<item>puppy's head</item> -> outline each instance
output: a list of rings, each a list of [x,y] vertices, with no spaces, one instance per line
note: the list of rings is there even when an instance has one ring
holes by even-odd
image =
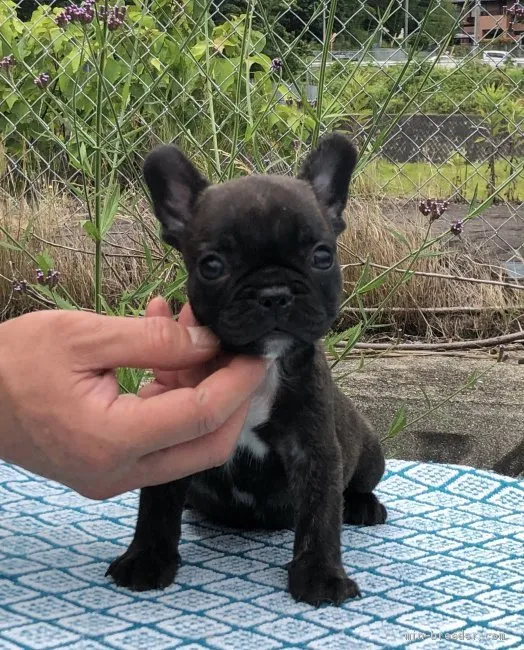
[[[149,154],[144,165],[144,175],[152,196],[155,213],[162,225],[163,239],[182,252],[188,271],[188,295],[195,315],[200,323],[211,328],[227,350],[278,357],[292,343],[311,344],[327,332],[337,315],[341,290],[341,274],[336,255],[336,238],[345,228],[343,213],[347,200],[349,183],[356,161],[356,151],[347,139],[338,133],[323,138],[306,161],[297,179],[280,176],[251,176],[211,186],[177,147],[171,145],[158,147]]]

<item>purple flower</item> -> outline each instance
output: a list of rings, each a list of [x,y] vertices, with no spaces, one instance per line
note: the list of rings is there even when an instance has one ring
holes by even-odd
[[[85,25],[91,23],[95,17],[95,0],[85,0],[80,6],[72,4],[66,7],[55,19],[56,24],[63,28],[67,27],[68,23],[78,22]],[[121,16],[123,10],[119,10],[111,8],[107,14],[113,16],[115,11],[117,11],[116,18],[119,26],[123,21],[123,15],[125,15],[125,7]],[[105,7],[99,9],[100,20],[105,20]],[[109,18],[108,20],[108,28],[109,26]]]
[[[462,234],[464,227],[464,221],[462,220],[457,220],[452,223],[450,227],[450,232],[454,235],[459,236]]]
[[[521,5],[520,2],[516,2],[509,7],[505,7],[505,12],[509,17],[509,18],[513,20],[518,20],[524,17],[524,5]]]
[[[107,16],[104,6],[99,10],[99,14],[102,21],[106,22],[107,26],[110,31],[114,31],[123,24],[125,18],[126,12],[126,7],[124,6],[120,8],[115,5],[115,7],[111,8],[107,11]]]
[[[60,275],[58,271],[53,270],[49,270],[45,279],[45,284],[51,288],[53,288],[58,284],[60,277]]]
[[[64,28],[71,22],[71,15],[66,9],[58,14],[55,19],[55,22],[59,27]]]
[[[38,88],[43,89],[47,87],[50,81],[50,75],[46,73],[41,73],[35,77],[33,81],[34,81],[34,83]]]
[[[58,284],[60,277],[60,272],[53,270],[48,270],[47,275],[40,269],[36,269],[36,280],[38,284],[46,286],[53,288]]]
[[[270,68],[271,72],[276,72],[281,70],[283,66],[283,61],[279,58],[274,58],[271,63],[271,64]]]
[[[95,16],[95,12],[94,7],[88,6],[83,8],[78,12],[77,16],[77,20],[82,24],[88,24],[92,22]]]
[[[25,280],[20,280],[19,282],[15,283],[13,287],[13,291],[20,293],[26,293],[27,291],[27,281]]]
[[[0,59],[0,69],[7,70],[11,69],[15,64],[15,60],[13,54],[5,56],[4,57]]]
[[[419,203],[419,211],[425,216],[430,216],[430,221],[432,222],[440,218],[447,209],[449,205],[449,201],[440,201],[429,199],[424,200]]]

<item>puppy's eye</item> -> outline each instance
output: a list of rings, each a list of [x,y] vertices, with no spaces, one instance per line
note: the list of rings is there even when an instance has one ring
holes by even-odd
[[[312,265],[315,269],[324,270],[328,270],[332,267],[334,259],[333,258],[333,254],[329,248],[324,245],[320,245],[314,250],[312,258]]]
[[[225,271],[225,264],[219,255],[215,254],[206,254],[199,262],[199,271],[203,278],[207,280],[215,280],[221,277]]]

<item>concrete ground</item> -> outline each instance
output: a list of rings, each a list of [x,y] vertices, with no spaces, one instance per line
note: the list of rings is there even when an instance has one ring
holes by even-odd
[[[524,365],[518,365],[517,360],[524,357],[524,350],[510,355],[508,361],[499,364],[488,352],[463,357],[401,355],[373,359],[366,356],[364,369],[358,370],[359,361],[356,357],[340,363],[332,371],[339,384],[367,416],[382,437],[387,434],[398,408],[405,403],[408,423],[443,401],[441,406],[383,444],[388,458],[462,464],[487,469],[514,476],[524,473]],[[474,386],[445,401],[456,390],[467,383],[473,373],[481,373],[489,369],[488,373],[481,377]]]

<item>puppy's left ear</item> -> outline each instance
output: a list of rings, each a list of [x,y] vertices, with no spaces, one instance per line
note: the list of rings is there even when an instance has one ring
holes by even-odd
[[[333,133],[321,139],[316,149],[309,154],[297,178],[308,181],[312,187],[317,199],[326,212],[336,236],[343,232],[346,226],[343,216],[348,196],[349,183],[357,161],[357,151],[347,138],[339,133]]]
[[[196,202],[201,193],[210,184],[189,160],[180,149],[173,145],[163,145],[154,149],[146,158],[143,169],[145,179],[151,194],[155,215],[162,225],[162,239],[179,250],[185,228],[193,216]]]

